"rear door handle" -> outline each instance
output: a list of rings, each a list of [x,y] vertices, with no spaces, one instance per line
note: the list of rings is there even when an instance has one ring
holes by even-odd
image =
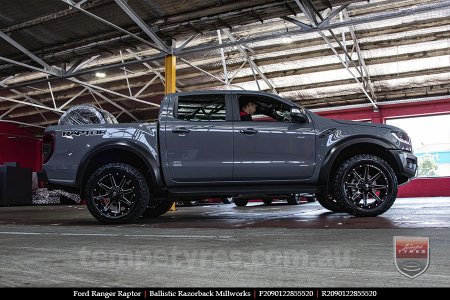
[[[181,134],[186,134],[190,132],[190,130],[184,127],[178,127],[171,130],[173,131],[171,132]]]
[[[246,129],[240,130],[240,133],[248,135],[253,135],[259,132],[257,131],[259,130],[256,130],[252,128],[248,128]]]

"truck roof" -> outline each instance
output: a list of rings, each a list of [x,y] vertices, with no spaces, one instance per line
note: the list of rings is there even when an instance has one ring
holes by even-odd
[[[244,94],[259,95],[278,96],[264,91],[260,91],[242,90],[200,90],[198,91],[184,92],[180,92],[169,94],[170,95],[178,96],[187,95],[191,95],[212,94],[231,94],[235,93]]]

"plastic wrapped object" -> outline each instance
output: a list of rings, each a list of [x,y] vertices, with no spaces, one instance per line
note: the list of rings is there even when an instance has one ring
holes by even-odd
[[[117,119],[110,113],[102,109],[100,109],[92,105],[79,105],[71,108],[62,115],[59,120],[58,125],[72,125],[95,124],[114,124],[118,123]]]

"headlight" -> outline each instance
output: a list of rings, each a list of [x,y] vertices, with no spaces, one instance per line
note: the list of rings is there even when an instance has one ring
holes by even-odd
[[[406,144],[411,145],[411,140],[407,133],[404,131],[392,131],[391,134],[401,142]]]

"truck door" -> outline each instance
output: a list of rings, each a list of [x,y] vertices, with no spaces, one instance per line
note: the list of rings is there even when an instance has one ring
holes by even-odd
[[[219,182],[232,180],[233,142],[231,103],[226,94],[206,94],[194,95],[180,95],[174,99],[173,113],[167,115],[165,126],[165,150],[166,160],[170,178],[174,182]]]
[[[265,181],[280,180],[295,181],[310,178],[313,174],[315,166],[315,136],[313,122],[297,123],[292,121],[290,115],[291,105],[273,97],[255,94],[237,94],[233,102],[235,110],[241,112],[234,114],[235,123],[234,130],[234,180],[245,181]],[[251,118],[241,109],[250,102],[250,109],[256,109]],[[253,119],[249,122],[248,118]]]

